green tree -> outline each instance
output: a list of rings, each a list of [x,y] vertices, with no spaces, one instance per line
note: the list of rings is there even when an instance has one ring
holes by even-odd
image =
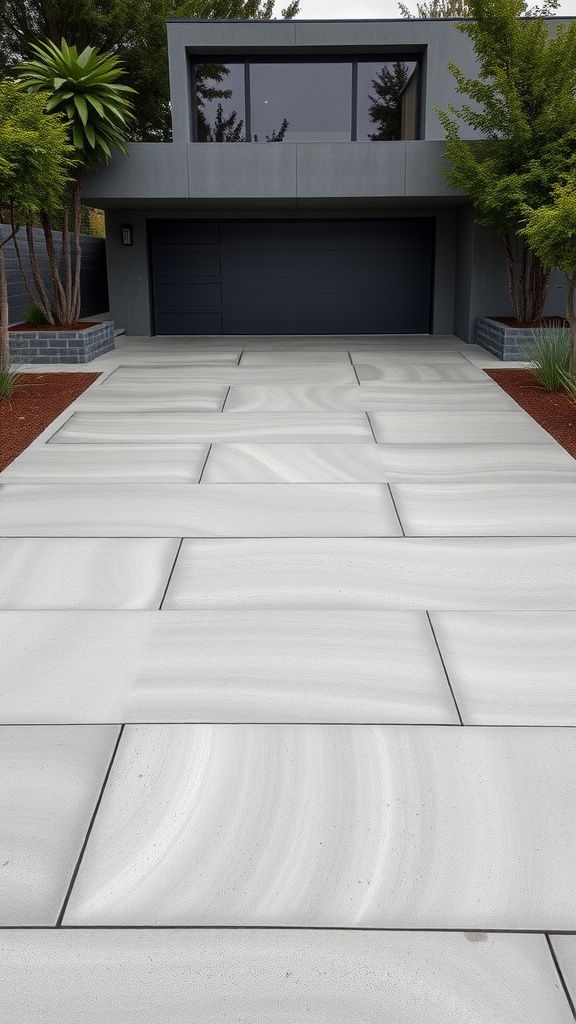
[[[266,135],[266,142],[280,142],[284,141],[285,135],[287,130],[289,126],[289,121],[284,117],[279,129],[273,129],[271,135]]]
[[[68,208],[64,208],[63,229],[63,248],[64,268],[62,276],[53,235],[50,210],[42,209],[40,215],[45,236],[53,289],[52,302],[47,304],[45,295],[40,294],[40,306],[50,322],[65,324],[75,322],[80,316],[81,222],[81,178],[84,171],[109,160],[113,146],[126,153],[125,142],[127,127],[133,117],[133,105],[128,96],[135,90],[117,81],[125,74],[116,57],[88,46],[79,54],[75,46],[69,46],[63,39],[60,46],[49,41],[32,46],[36,59],[20,65],[18,70],[23,88],[42,97],[47,114],[59,113],[66,118],[76,165],[71,188],[71,199],[74,240],[74,257],[70,247]]]
[[[0,368],[9,367],[8,300],[4,247],[16,234],[19,220],[28,220],[31,211],[42,209],[49,211],[56,209],[61,201],[71,173],[73,151],[64,117],[58,113],[46,116],[43,98],[23,92],[15,82],[0,82],[0,205],[9,208],[11,227],[1,231],[5,237],[0,237]]]
[[[406,5],[399,3],[399,7],[402,17],[409,19],[429,19],[452,18],[470,18],[469,6],[466,0],[429,0],[429,2],[417,3],[415,14],[410,11]]]
[[[245,137],[243,120],[237,120],[238,116],[236,111],[232,111],[228,116],[224,116],[222,103],[218,103],[215,118],[214,124],[205,123],[205,142],[243,142]]]
[[[402,138],[402,109],[400,98],[412,74],[412,69],[406,64],[400,61],[396,61],[391,64],[385,64],[372,83],[375,96],[369,95],[370,104],[369,111],[370,120],[377,126],[377,131],[367,137],[372,141],[394,141]]]
[[[478,78],[468,78],[456,65],[448,64],[456,80],[457,92],[468,99],[461,108],[438,112],[446,134],[447,182],[472,197],[477,213],[477,222],[495,229],[503,239],[507,259],[510,296],[515,317],[522,322],[537,322],[541,317],[547,292],[549,272],[521,235],[527,207],[535,209],[548,203],[555,184],[574,166],[576,158],[576,22],[567,27],[559,24],[552,34],[543,18],[524,18],[527,8],[524,0],[468,0],[474,20],[457,25],[472,41],[478,65]],[[461,123],[478,135],[480,141],[472,142],[460,138]]]
[[[126,81],[138,92],[139,98],[130,134],[135,141],[169,141],[171,136],[166,18],[239,19],[271,19],[274,13],[274,0],[4,0],[0,5],[0,71],[32,56],[34,43],[41,37],[46,37],[59,47],[63,38],[73,41],[80,51],[90,44],[100,50],[112,52],[122,63],[127,73]],[[300,0],[289,0],[288,5],[281,13],[283,18],[293,18],[298,12]]]
[[[566,307],[566,315],[571,329],[571,349],[570,372],[576,375],[576,312],[575,308],[576,290],[576,177],[553,186],[550,204],[536,209],[525,209],[526,223],[522,233],[545,266],[551,268],[557,267],[565,273],[567,278]]]
[[[411,12],[405,4],[399,3],[400,12],[404,18],[413,19],[472,18],[476,16],[473,12],[471,5],[467,0],[428,0],[428,2],[417,3],[415,14]],[[560,0],[545,0],[544,4],[526,10],[526,15],[547,17],[560,7]]]

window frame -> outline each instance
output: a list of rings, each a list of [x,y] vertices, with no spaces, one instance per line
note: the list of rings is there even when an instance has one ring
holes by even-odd
[[[197,124],[197,91],[196,66],[202,64],[229,64],[244,65],[245,143],[262,144],[253,142],[252,133],[252,124],[250,70],[250,64],[299,63],[321,64],[326,63],[351,63],[350,114],[350,142],[358,142],[357,134],[358,120],[358,63],[392,63],[396,61],[414,62],[417,66],[415,72],[417,76],[417,122],[418,130],[417,141],[421,139],[423,86],[424,76],[424,54],[420,49],[401,52],[397,50],[385,50],[377,52],[346,52],[325,54],[289,53],[248,54],[244,51],[240,53],[218,53],[188,54],[191,105],[190,116],[190,142],[199,144]]]

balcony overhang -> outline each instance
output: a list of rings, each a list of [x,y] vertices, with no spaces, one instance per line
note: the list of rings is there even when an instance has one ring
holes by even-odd
[[[442,173],[443,142],[405,142],[234,144],[205,143],[131,144],[128,156],[116,154],[110,163],[85,176],[83,186],[83,202],[101,208],[139,207],[204,209],[234,207],[245,209],[283,205],[288,209],[324,208],[381,208],[404,205],[459,205],[467,201],[466,196],[449,188]]]

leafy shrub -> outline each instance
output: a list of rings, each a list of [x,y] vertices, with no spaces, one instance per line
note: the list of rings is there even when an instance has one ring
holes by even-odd
[[[569,369],[571,345],[570,340],[570,331],[562,326],[552,328],[537,328],[532,331],[532,342],[527,346],[525,354],[531,365],[530,370],[545,389],[551,391],[559,391],[564,389],[565,385],[561,374],[568,374]]]
[[[25,312],[25,322],[29,325],[43,325],[45,321],[45,317],[42,311],[35,305],[28,308]]]

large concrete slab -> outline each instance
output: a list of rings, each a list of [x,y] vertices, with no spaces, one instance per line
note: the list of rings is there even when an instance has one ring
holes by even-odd
[[[276,608],[407,609],[485,610],[504,609],[558,610],[576,609],[576,540],[544,538],[474,538],[318,539],[248,540],[184,540],[163,607],[176,609],[201,608]]]
[[[430,443],[452,443],[456,437],[462,443],[546,443],[555,444],[551,436],[526,413],[518,408],[503,410],[462,409],[454,410],[447,408],[443,410],[420,412],[415,408],[403,410],[391,409],[384,411],[369,412],[369,417],[378,443],[405,443],[409,444]]]
[[[367,362],[355,364],[355,371],[361,384],[374,384],[380,381],[387,384],[394,382],[408,383],[423,381],[437,382],[484,381],[488,379],[482,371],[465,360],[458,362],[453,360],[437,363],[431,355],[419,360],[417,356],[410,359],[392,360],[376,364]]]
[[[53,437],[50,443],[123,443],[127,441],[144,444],[164,443],[169,444],[236,441],[271,442],[343,442],[372,439],[372,433],[366,415],[357,412],[341,413],[232,414],[171,412],[159,413],[131,413],[109,412],[105,416],[90,412],[79,412],[73,414]]]
[[[572,729],[465,729],[437,726],[126,726],[63,920],[67,925],[148,925],[397,928],[482,930],[561,930],[574,928],[576,903],[572,869],[576,855],[576,822],[572,814],[576,767],[576,732]]]
[[[576,482],[508,483],[503,482],[475,484],[452,483],[445,484],[393,483],[392,491],[398,513],[407,536],[576,536]]]
[[[50,538],[38,536],[27,538],[0,537],[0,609],[7,609],[147,609],[159,608],[180,543],[172,539],[95,538],[85,537]]]
[[[435,364],[453,363],[457,366],[462,364],[465,357],[455,346],[432,340],[406,345],[401,343],[395,344],[390,343],[383,349],[377,351],[372,348],[365,349],[355,347],[350,353],[353,364],[359,366],[385,367],[399,363],[413,364],[420,361],[426,363],[431,361]]]
[[[65,1024],[159,1024],[158,1006],[164,1020],[173,1024],[189,1024],[190,1020],[231,1024],[236,1021],[293,1023],[311,1019],[317,1024],[369,1024],[388,1020],[398,1024],[498,1024],[574,1024],[571,1012],[560,986],[544,936],[473,933],[417,933],[411,932],[182,929],[146,930],[53,930],[0,932],[3,981],[0,1005],[9,1024],[27,1024],[54,1021]],[[574,939],[554,937],[554,945],[562,950]]]
[[[464,724],[475,725],[576,726],[576,612],[562,612],[501,610],[497,612],[472,612],[438,611],[431,614],[432,623]]]
[[[422,382],[409,386],[364,385],[334,386],[295,384],[288,389],[269,385],[232,386],[226,400],[224,412],[288,412],[292,411],[319,412],[337,410],[385,410],[389,408],[405,408],[413,411],[417,407],[420,412],[441,410],[448,408],[457,410],[474,408],[483,410],[516,408],[513,400],[500,389],[488,387],[482,382],[471,381],[449,384]]]
[[[206,443],[176,446],[154,445],[123,444],[109,445],[33,445],[1,472],[0,483],[44,483],[117,482],[198,483],[210,447]]]
[[[564,980],[573,1006],[576,1006],[576,935],[554,935],[551,939],[551,943],[557,959]]]
[[[55,925],[63,903],[94,812],[119,733],[119,727],[107,725],[99,727],[79,726],[53,726],[24,728],[4,726],[0,728],[0,844],[2,851],[2,864],[0,872],[0,926],[42,926]]]
[[[165,363],[157,366],[119,365],[103,382],[101,387],[108,388],[119,386],[135,385],[139,388],[144,385],[181,384],[190,382],[196,385],[200,382],[215,386],[222,385],[251,385],[266,384],[282,386],[289,386],[295,383],[306,384],[344,385],[358,382],[351,362],[324,362],[320,356],[312,365],[303,360],[295,365],[244,366],[216,364]],[[468,368],[476,378],[487,380],[486,375],[472,367]]]
[[[154,537],[331,536],[401,536],[402,532],[388,486],[381,484],[342,485],[338,484],[284,485],[247,484],[192,487],[187,484],[134,484],[118,484],[63,484],[57,488],[28,484],[7,484],[0,487],[0,534],[11,536],[37,536],[41,533],[46,537],[78,536],[105,537]]]
[[[85,392],[75,403],[74,409],[103,412],[174,412],[178,411],[197,412],[221,412],[228,390],[227,385],[193,384],[184,385],[145,385],[136,389],[130,386],[110,388],[102,385]]]
[[[103,611],[0,612],[0,723],[84,722],[369,722],[458,723],[459,719],[426,615],[422,612],[330,611],[134,612]]]
[[[333,444],[216,444],[212,446],[202,478],[202,483],[319,483],[396,482],[458,484],[462,483],[489,484],[502,481],[524,483],[576,481],[576,461],[562,448],[548,444],[461,444],[457,442],[442,444],[367,444],[363,443]]]

